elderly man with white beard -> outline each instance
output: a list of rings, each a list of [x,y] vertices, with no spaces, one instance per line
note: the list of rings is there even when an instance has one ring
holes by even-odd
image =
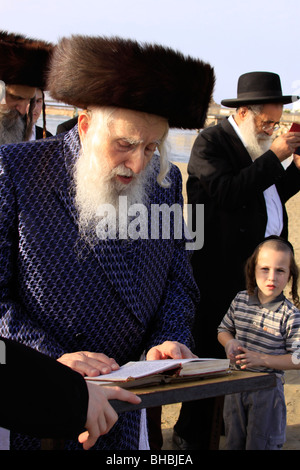
[[[113,38],[74,36],[62,39],[55,48],[50,68],[47,87],[53,98],[83,109],[77,125],[65,134],[41,141],[5,146],[0,149],[1,173],[0,183],[1,209],[0,225],[1,307],[0,331],[2,336],[16,340],[58,360],[86,376],[108,373],[131,360],[193,357],[191,327],[199,294],[193,278],[182,219],[181,238],[175,237],[172,223],[168,239],[161,236],[162,224],[159,220],[159,238],[121,238],[119,231],[114,236],[98,237],[97,229],[105,214],[99,215],[101,208],[114,207],[119,218],[125,215],[117,212],[119,197],[126,197],[128,205],[138,203],[149,209],[154,204],[183,207],[181,174],[176,166],[168,163],[165,145],[169,127],[198,128],[203,127],[214,84],[214,72],[210,65],[159,45],[140,44],[135,41]],[[136,411],[121,414],[112,430],[98,439],[93,449],[111,450],[148,449],[144,412]],[[22,435],[11,434],[11,449],[38,449],[41,443]],[[78,442],[66,441],[65,449],[80,449]],[[151,226],[151,210],[147,222]]]
[[[193,272],[200,291],[201,298],[196,315],[194,334],[197,355],[208,357],[223,357],[223,352],[218,344],[216,332],[218,325],[237,292],[245,289],[244,264],[256,246],[267,236],[274,235],[288,238],[288,222],[285,202],[300,190],[300,156],[294,153],[292,163],[285,169],[282,162],[292,155],[300,143],[300,133],[290,132],[273,139],[273,134],[279,125],[284,104],[297,100],[297,96],[283,96],[279,75],[268,72],[251,72],[243,75],[238,79],[238,98],[222,100],[222,105],[237,109],[235,113],[215,126],[209,127],[199,134],[194,144],[188,166],[189,175],[187,185],[188,202],[193,205],[193,212],[197,204],[204,204],[204,248],[193,253],[192,260]],[[206,401],[183,403],[179,419],[175,426],[174,439],[181,448],[211,449],[210,432],[213,420],[213,399],[210,403]]]
[[[75,165],[74,178],[76,189],[75,203],[78,211],[80,232],[88,243],[93,243],[91,237],[97,238],[101,235],[97,229],[103,218],[110,236],[115,236],[115,230],[112,234],[111,228],[115,229],[118,225],[119,215],[120,197],[126,198],[126,206],[129,207],[135,204],[142,204],[147,205],[147,181],[154,176],[155,171],[151,161],[154,152],[159,149],[160,155],[160,170],[158,176],[158,182],[162,185],[169,186],[164,180],[169,170],[169,166],[165,142],[168,131],[168,125],[165,119],[154,115],[134,111],[106,107],[82,112],[78,120],[78,128],[82,144],[80,156]],[[111,217],[108,213],[105,217],[98,215],[99,208],[111,206],[114,210]],[[128,123],[138,123],[134,135]],[[109,236],[105,232],[102,236]],[[113,216],[117,220],[112,220]]]
[[[1,88],[4,88],[3,98],[0,102],[0,145],[25,141],[29,139],[32,128],[30,109],[30,103],[34,100],[36,92],[36,88],[44,89],[45,85],[47,66],[53,47],[50,43],[25,37],[19,34],[11,33],[0,31],[0,96],[1,94]]]

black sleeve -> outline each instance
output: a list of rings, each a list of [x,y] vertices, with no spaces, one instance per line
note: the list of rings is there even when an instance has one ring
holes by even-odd
[[[221,133],[214,129],[207,128],[207,132],[200,133],[194,143],[188,167],[189,177],[187,184],[189,203],[198,203],[201,196],[201,203],[211,199],[220,208],[230,211],[238,209],[258,194],[262,194],[267,188],[285,178],[285,171],[276,155],[270,149],[252,163],[249,155],[244,148],[233,150],[231,142],[225,132]],[[238,151],[240,152],[237,159]]]
[[[51,358],[23,345],[0,337],[0,426],[13,431],[24,433],[41,438],[73,438],[83,431],[86,420],[88,403],[88,391],[84,378],[78,373]]]

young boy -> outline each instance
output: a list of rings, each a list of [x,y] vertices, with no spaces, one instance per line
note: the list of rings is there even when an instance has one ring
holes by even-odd
[[[297,356],[297,347],[300,342],[300,322],[299,299],[297,290],[298,270],[294,257],[292,244],[278,237],[272,236],[260,244],[249,259],[246,266],[247,291],[238,293],[218,328],[218,340],[224,346],[227,355],[237,367],[244,370],[275,373],[277,377],[277,386],[271,389],[230,395],[225,397],[224,412],[226,443],[226,449],[265,450],[281,449],[285,441],[286,413],[283,385],[284,370],[293,369],[300,369]],[[294,304],[286,298],[283,292],[289,280],[293,283],[291,292]]]

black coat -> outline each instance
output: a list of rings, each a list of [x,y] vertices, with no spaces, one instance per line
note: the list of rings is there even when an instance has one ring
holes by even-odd
[[[76,438],[84,429],[87,414],[88,398],[88,392],[84,378],[78,373],[51,358],[23,345],[1,337],[0,342],[1,360],[0,371],[0,426],[10,430],[24,433],[41,438]]]
[[[195,141],[188,167],[189,178],[187,184],[188,203],[194,204],[204,204],[204,245],[202,249],[194,252],[192,261],[195,278],[200,289],[201,300],[195,335],[202,347],[200,355],[209,350],[212,341],[216,346],[210,353],[222,353],[223,349],[217,348],[216,329],[236,293],[245,288],[244,271],[244,264],[255,248],[264,238],[267,221],[267,213],[263,191],[275,183],[283,206],[284,227],[281,236],[288,238],[288,220],[284,203],[300,190],[300,172],[293,163],[285,170],[275,154],[269,150],[253,162],[245,147],[227,119],[216,126],[208,128],[201,132]],[[204,333],[200,338],[200,331]]]
[[[69,120],[65,121],[57,126],[56,134],[58,135],[58,134],[66,132],[73,128],[77,123],[78,121],[78,116],[75,117]]]
[[[35,126],[36,134],[36,140],[43,139],[43,128],[39,126]],[[52,135],[47,129],[46,132],[46,137],[51,137]]]

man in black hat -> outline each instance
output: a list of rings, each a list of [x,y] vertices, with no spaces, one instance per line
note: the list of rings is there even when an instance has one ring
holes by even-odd
[[[0,31],[0,78],[2,86],[5,86],[5,95],[3,100],[0,105],[0,145],[19,142],[29,139],[31,132],[31,126],[30,103],[34,101],[37,88],[44,89],[46,76],[47,66],[53,47],[50,43],[38,40],[27,38],[22,35]]]
[[[198,308],[194,330],[197,355],[205,357],[222,357],[224,353],[217,341],[216,331],[219,324],[236,293],[245,288],[244,273],[244,263],[259,243],[268,235],[279,235],[288,238],[288,221],[285,206],[286,201],[300,190],[300,156],[294,154],[292,163],[285,169],[281,163],[291,156],[300,143],[300,133],[287,133],[273,140],[273,133],[278,128],[282,113],[283,105],[298,100],[297,96],[283,96],[279,76],[273,73],[263,72],[252,72],[240,76],[238,84],[238,98],[222,101],[223,105],[236,108],[236,113],[215,126],[207,128],[199,134],[194,144],[188,166],[189,175],[187,185],[188,202],[196,209],[196,204],[204,204],[204,245],[202,249],[194,252],[192,259],[193,272],[200,291],[200,304]],[[174,440],[180,447],[197,448],[209,448],[213,401],[195,402],[183,405],[179,419],[175,427]]]
[[[168,163],[165,142],[169,127],[197,128],[203,126],[214,85],[214,73],[210,65],[158,45],[139,44],[135,41],[112,38],[74,36],[62,39],[55,49],[49,73],[48,89],[54,98],[82,109],[77,125],[68,132],[50,139],[0,147],[0,181],[1,207],[0,228],[1,308],[0,333],[40,351],[86,375],[106,373],[129,361],[138,360],[145,354],[148,359],[160,359],[166,357],[191,357],[191,328],[198,291],[193,279],[183,220],[175,227],[171,222],[169,235],[165,236],[164,217],[152,217],[152,208],[177,207],[182,215],[182,197],[181,176],[177,167]],[[111,450],[126,450],[143,448],[147,442],[144,423],[145,413],[137,410],[120,415],[114,429],[98,440],[94,449]],[[11,440],[13,449],[38,449],[39,443],[14,435]],[[77,442],[67,442],[67,449],[80,447]]]

